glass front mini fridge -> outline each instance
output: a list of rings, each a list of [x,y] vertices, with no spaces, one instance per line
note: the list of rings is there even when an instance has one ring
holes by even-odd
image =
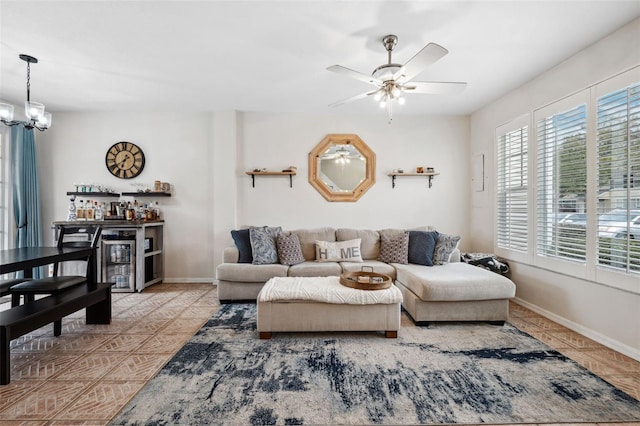
[[[101,253],[102,257],[101,262],[102,267],[101,276],[101,281],[111,283],[113,292],[135,292],[135,239],[106,239],[112,236],[103,236],[101,248]]]

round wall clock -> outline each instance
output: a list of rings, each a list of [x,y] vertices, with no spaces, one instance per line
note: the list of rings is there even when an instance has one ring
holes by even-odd
[[[111,174],[119,178],[126,179],[134,178],[140,174],[144,168],[145,164],[145,157],[143,152],[137,145],[130,142],[122,141],[114,144],[107,151],[105,159],[106,166]]]

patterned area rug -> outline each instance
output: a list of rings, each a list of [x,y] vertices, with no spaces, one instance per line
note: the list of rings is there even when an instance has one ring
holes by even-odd
[[[274,333],[272,340],[258,340],[255,322],[256,306],[252,304],[225,304],[122,411],[112,424],[373,424],[478,423],[544,423],[640,421],[640,402],[620,391],[552,349],[510,325],[496,326],[485,324],[440,324],[429,328],[410,326],[401,328],[398,339],[387,339],[376,333]]]

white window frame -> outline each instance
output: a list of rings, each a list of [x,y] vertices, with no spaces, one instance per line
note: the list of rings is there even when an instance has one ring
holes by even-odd
[[[604,283],[610,286],[635,293],[640,295],[640,274],[634,273],[628,273],[601,265],[597,264],[596,242],[597,236],[597,219],[594,212],[593,241],[592,248],[592,270],[590,276],[597,282]],[[591,88],[591,102],[596,105],[599,98],[608,94],[640,82],[640,65],[628,71],[624,72],[597,84]],[[594,123],[593,130],[593,144],[594,155],[592,167],[593,174],[591,175],[595,181],[597,174],[597,146],[595,142],[597,135],[597,111],[593,111],[593,118]],[[592,188],[593,193],[590,198],[588,208],[595,212],[597,208],[597,188]]]
[[[527,152],[528,164],[531,165],[531,131],[530,114],[525,114],[515,119],[496,128],[494,136],[494,163],[496,166],[494,189],[495,198],[494,203],[494,251],[497,255],[517,261],[530,262],[531,244],[531,234],[532,230],[530,222],[527,230],[527,234],[529,238],[529,243],[526,251],[498,247],[498,205],[499,201],[498,192],[498,160],[498,149],[497,145],[501,137],[507,134],[518,130],[527,126]],[[531,200],[531,170],[528,166],[527,187],[527,200],[530,206]]]
[[[538,218],[537,214],[539,206],[539,201],[537,196],[538,182],[537,177],[532,184],[532,196],[530,214],[534,229],[532,236],[533,247],[533,264],[542,268],[548,269],[586,279],[589,260],[588,256],[586,261],[575,261],[567,258],[551,257],[543,256],[538,254],[538,241],[537,237],[538,227]],[[534,126],[532,130],[531,144],[535,147],[532,151],[535,151],[535,158],[532,153],[530,156],[530,169],[537,171],[538,139],[538,122],[546,118],[572,109],[582,105],[586,105],[587,135],[587,154],[590,148],[589,136],[590,122],[590,106],[588,94],[585,90],[577,93],[570,95],[558,101],[533,111],[533,117]],[[589,220],[590,212],[588,200],[589,195],[587,190],[587,248],[590,244],[589,239]],[[589,166],[587,165],[587,174],[589,171]],[[589,157],[587,157],[587,163],[589,162]]]
[[[10,161],[10,127],[4,125],[0,125],[0,249],[12,248],[15,234],[15,230],[12,209],[11,184]]]

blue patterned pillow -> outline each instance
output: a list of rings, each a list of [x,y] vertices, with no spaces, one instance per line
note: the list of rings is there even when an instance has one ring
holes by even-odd
[[[438,232],[434,231],[409,231],[409,237],[408,260],[409,263],[427,266],[433,266],[433,259],[435,247],[438,239]]]
[[[278,262],[277,245],[276,241],[277,237],[282,231],[282,227],[270,227],[265,226],[261,227],[249,227],[253,260],[252,264],[272,264]]]
[[[444,234],[439,234],[437,242],[435,247],[434,254],[433,263],[436,265],[443,265],[449,263],[451,255],[458,246],[461,237],[457,236],[453,236]]]
[[[235,244],[239,252],[239,256],[238,263],[252,263],[253,258],[252,255],[252,251],[250,239],[250,233],[249,229],[244,229],[240,230],[232,230],[231,234]]]

